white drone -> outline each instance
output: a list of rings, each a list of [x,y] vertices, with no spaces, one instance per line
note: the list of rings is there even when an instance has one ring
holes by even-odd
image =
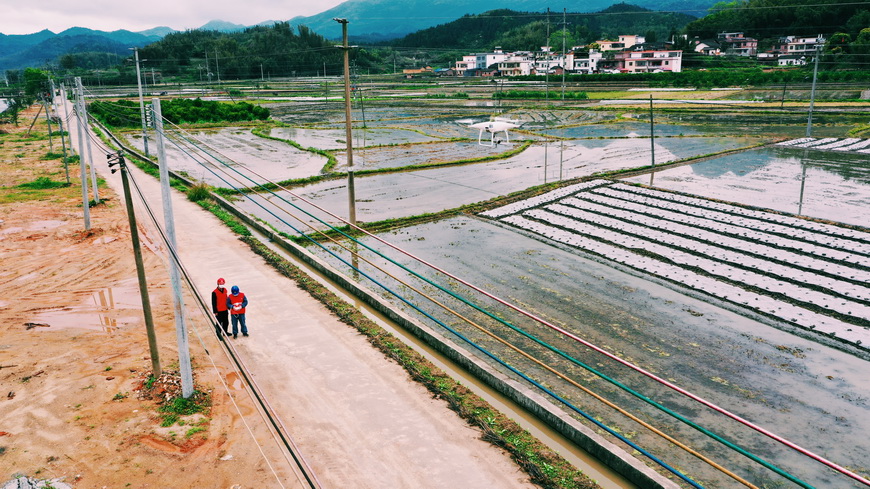
[[[505,136],[505,142],[510,143],[508,130],[519,127],[521,123],[517,121],[509,119],[496,117],[494,120],[471,124],[468,126],[480,130],[478,141],[479,145],[488,146],[492,147],[501,143],[501,140],[496,140],[496,133],[504,132]],[[484,132],[491,133],[490,143],[488,144],[482,142],[482,137]]]

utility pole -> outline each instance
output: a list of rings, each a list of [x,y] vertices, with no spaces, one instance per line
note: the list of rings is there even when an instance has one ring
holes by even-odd
[[[816,51],[814,64],[813,79],[811,93],[811,99],[809,108],[807,128],[806,133],[806,137],[811,137],[812,131],[812,119],[814,104],[814,100],[816,88],[818,68],[819,63],[820,53],[819,45],[816,45]]]
[[[547,50],[545,54],[545,59],[547,60],[545,74],[545,99],[549,101],[549,86],[548,79],[550,63],[549,58],[550,60],[549,38],[550,32],[550,10],[548,6],[547,11],[547,15],[546,44]]]
[[[219,86],[221,82],[220,80],[219,65],[217,48],[215,48],[215,55],[216,73],[217,83]]]
[[[566,41],[567,28],[566,15],[566,8],[563,8],[563,30],[562,61],[562,89],[561,98],[563,102],[565,98],[565,88],[566,76],[567,64]]]
[[[650,93],[650,126],[651,156],[651,165],[654,169],[655,165],[655,161],[654,138],[654,130],[653,107],[653,97]],[[651,172],[650,186],[652,182],[654,172]]]
[[[90,173],[95,204],[99,204],[100,200],[98,191],[97,178],[92,155],[92,142],[89,133],[89,127],[87,110],[83,92],[83,88],[81,84],[79,84],[79,92],[81,95],[81,112],[83,120],[83,124],[84,138],[87,146],[88,156],[88,163],[90,167]]]
[[[148,138],[146,128],[146,120],[142,84],[141,79],[140,62],[138,54],[138,48],[131,48],[134,50],[134,54],[136,66],[139,97],[140,104],[141,124],[143,138],[144,152],[147,159],[149,157]]]
[[[173,300],[182,389],[182,397],[189,398],[193,393],[193,384],[187,330],[184,318],[184,307],[178,261],[176,237],[170,191],[170,184],[164,140],[162,117],[161,102],[159,98],[152,98],[153,122],[157,140],[157,147],[159,168],[164,216],[164,226],[171,255],[169,260],[170,278],[173,291]]]
[[[131,231],[131,239],[133,248],[142,305],[152,364],[152,375],[155,379],[160,376],[162,372],[153,321],[145,273],[137,227],[128,180],[126,163],[123,154],[119,152],[114,155],[107,155],[109,167],[117,165],[120,167],[128,219]],[[115,174],[116,168],[112,168],[111,172]]]
[[[82,194],[85,228],[86,231],[90,231],[91,227],[90,222],[90,218],[88,192],[88,184],[84,158],[83,125],[81,115],[81,110],[79,107],[81,97],[78,88],[81,83],[80,77],[75,77],[76,89],[76,109],[78,129],[79,159]]]
[[[349,58],[349,51],[347,27],[348,21],[344,19],[335,18],[334,20],[342,25],[343,39],[343,44],[341,47],[344,52],[344,80],[345,102],[346,128],[346,141],[347,155],[348,177],[349,220],[352,226],[356,225],[355,195],[354,180],[354,173],[352,153],[352,123],[350,91]]]
[[[69,172],[67,155],[66,140],[64,136],[64,129],[63,120],[60,116],[56,103],[55,90],[56,89],[53,78],[50,82],[52,105],[55,113],[57,114],[59,122],[59,128],[63,151],[63,159],[66,178],[66,183],[69,184],[70,180]]]
[[[43,98],[41,101],[45,114],[48,130],[48,135],[50,146],[50,152],[54,153],[53,152],[53,144],[51,124],[51,115],[47,103]]]

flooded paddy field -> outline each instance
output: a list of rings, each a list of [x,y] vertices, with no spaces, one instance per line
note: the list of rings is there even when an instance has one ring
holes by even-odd
[[[738,313],[719,302],[693,297],[678,286],[653,280],[647,275],[613,267],[608,260],[472,217],[458,217],[402,229],[380,236],[404,250],[534,314],[593,345],[618,356],[800,446],[867,476],[870,465],[870,441],[864,435],[870,427],[870,401],[866,389],[866,360],[771,326],[757,315]],[[600,376],[612,378],[795,478],[817,487],[849,488],[862,486],[744,426],[689,399],[589,347],[568,338],[369,238],[361,241],[358,275],[366,286],[376,290],[402,309],[434,327],[453,330],[449,334],[462,344],[459,334],[473,341],[592,416],[689,475],[706,487],[735,487],[737,483],[659,437],[643,425],[620,414],[580,388],[560,378],[486,334],[485,330],[565,373],[568,378],[648,422],[760,487],[792,487],[791,482],[778,474],[621,389]],[[315,253],[344,271],[352,261],[348,252],[331,243]],[[522,335],[489,316],[453,298],[460,296],[524,331]],[[424,282],[368,250],[368,246],[428,279]],[[582,362],[568,362],[544,344]],[[554,401],[574,417],[581,417],[562,402]],[[471,322],[444,311],[449,306]],[[504,368],[488,358],[495,368]]]
[[[369,148],[353,151],[354,170],[397,168],[424,165],[435,165],[452,162],[463,159],[463,155],[472,155],[464,158],[495,157],[506,155],[516,147],[515,143],[490,146],[479,146],[477,141],[453,141],[416,145],[410,144]],[[334,170],[341,171],[347,171],[347,151],[342,151],[335,154],[338,162]]]
[[[295,148],[283,142],[266,139],[252,134],[251,128],[230,127],[217,130],[193,130],[183,134],[167,131],[169,140],[164,144],[170,169],[217,187],[248,187],[258,183],[311,176],[319,173],[327,161],[325,157]],[[140,134],[125,133],[126,141],[140,151],[144,151],[144,145]],[[156,141],[149,137],[149,152],[156,155]],[[257,174],[247,170],[247,166],[251,167]]]
[[[341,149],[346,149],[346,133],[344,129],[315,129],[284,127],[277,127],[272,129],[270,135],[278,138],[291,140],[305,147],[313,147],[326,150]],[[411,130],[403,129],[372,128],[356,128],[353,132],[353,148],[359,148],[382,145],[415,143],[437,141],[440,140]]]
[[[639,139],[600,139],[548,144],[537,143],[519,154],[506,159],[463,165],[393,173],[359,176],[355,177],[356,210],[358,220],[370,222],[436,212],[482,201],[559,179],[570,178],[601,172],[642,166],[648,163],[650,156],[649,140]],[[746,146],[755,142],[752,138],[664,138],[656,140],[656,161],[661,162]],[[345,180],[330,180],[293,189],[293,194],[302,196],[340,216],[347,216],[347,188]],[[255,201],[261,197],[243,197],[237,202],[240,207],[286,232],[293,232],[263,209]],[[420,160],[420,152],[433,145],[414,145],[407,160],[393,154],[390,165],[404,166]],[[475,143],[466,145],[466,157],[490,154],[495,148],[480,146]],[[280,199],[298,202],[289,192],[280,191],[268,198],[277,204]],[[327,223],[338,224],[336,219],[318,213]],[[307,217],[302,219],[321,229],[324,224],[316,223]],[[367,159],[373,151],[377,155],[377,150],[367,150]]]
[[[773,146],[714,158],[701,162],[653,173],[652,180],[654,186],[720,200],[749,203],[756,206],[794,214],[862,226],[870,226],[867,213],[870,208],[870,167],[867,163],[867,155],[779,146]],[[649,184],[652,179],[647,175],[625,179],[626,182]]]

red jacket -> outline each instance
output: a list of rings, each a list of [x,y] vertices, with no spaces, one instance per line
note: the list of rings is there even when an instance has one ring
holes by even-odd
[[[240,293],[236,295],[230,294],[227,297],[227,304],[232,306],[230,309],[230,313],[235,315],[238,314],[245,314],[245,306],[247,305],[247,301],[244,293],[240,292]]]
[[[216,288],[212,293],[212,305],[213,313],[222,312],[228,310],[227,303],[228,292],[226,288]]]

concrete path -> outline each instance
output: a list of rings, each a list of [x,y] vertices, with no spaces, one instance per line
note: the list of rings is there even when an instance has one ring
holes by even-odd
[[[180,257],[207,301],[218,277],[225,277],[228,286],[238,285],[249,299],[247,318],[251,337],[230,339],[318,477],[325,487],[382,488],[501,488],[534,487],[504,452],[480,440],[478,432],[470,428],[442,402],[434,400],[425,388],[409,380],[405,372],[374,349],[355,330],[337,320],[322,305],[272,269],[212,215],[173,190],[172,198]],[[159,182],[131,165],[131,172],[162,224],[162,212]],[[111,175],[105,162],[106,150],[93,148],[97,170],[118,196],[124,196],[119,173]],[[137,217],[153,243],[157,235],[145,223],[144,208],[136,207]],[[204,321],[202,314],[191,312],[192,321]],[[251,414],[249,423],[260,418]],[[77,141],[73,123],[73,141]],[[176,341],[174,337],[158,341]]]

